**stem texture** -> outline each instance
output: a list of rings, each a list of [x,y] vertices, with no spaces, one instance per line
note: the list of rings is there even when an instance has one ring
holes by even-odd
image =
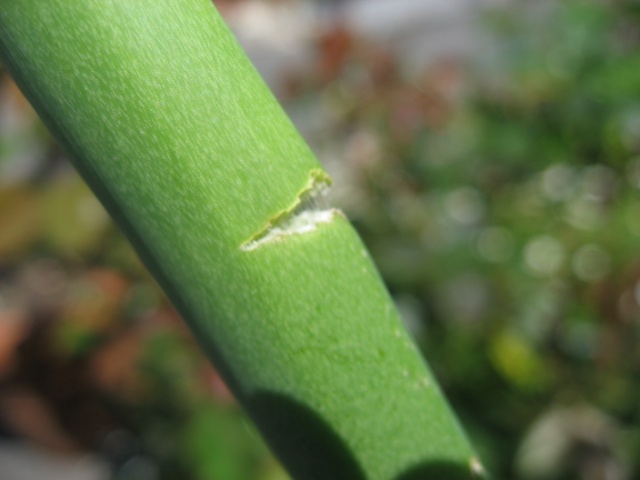
[[[50,129],[71,154],[74,164],[116,221],[187,322],[271,446],[296,479],[459,479],[481,476],[479,464],[420,355],[404,329],[364,245],[342,214],[333,210],[314,211],[305,201],[329,179],[261,80],[209,0],[0,0],[0,59]]]

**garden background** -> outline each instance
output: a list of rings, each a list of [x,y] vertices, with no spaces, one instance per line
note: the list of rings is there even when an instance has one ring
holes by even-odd
[[[640,41],[640,3],[633,0],[498,1],[386,0],[315,2],[299,0],[228,0],[215,2],[271,87],[335,181],[332,202],[346,212],[370,249],[406,323],[491,472],[499,479],[547,480],[630,480],[640,478]],[[0,478],[134,479],[261,480],[287,479],[152,279],[4,72],[0,78]]]

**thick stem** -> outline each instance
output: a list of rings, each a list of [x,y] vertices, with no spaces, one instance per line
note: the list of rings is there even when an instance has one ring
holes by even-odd
[[[0,0],[0,59],[57,138],[67,147],[78,169],[133,244],[280,458],[296,479],[346,479],[473,478],[481,469],[425,364],[403,328],[371,260],[354,230],[339,211],[310,207],[307,200],[328,178],[252,67],[208,0],[173,1],[141,0]]]

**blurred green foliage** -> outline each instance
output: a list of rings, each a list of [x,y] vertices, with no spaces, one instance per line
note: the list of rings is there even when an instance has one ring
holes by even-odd
[[[519,3],[489,19],[496,36],[495,50],[478,59],[476,69],[465,70],[447,64],[436,67],[408,90],[409,100],[398,101],[396,86],[381,84],[364,109],[356,100],[353,121],[381,152],[379,161],[369,162],[361,177],[366,201],[359,203],[352,215],[406,316],[437,375],[497,478],[565,479],[574,478],[638,478],[640,367],[640,48],[640,16],[635,2],[573,2],[540,5]],[[547,418],[554,418],[553,428],[544,431]],[[449,91],[459,81],[458,93]]]
[[[327,36],[330,71],[296,78],[286,105],[304,104],[312,94],[331,106],[334,120],[323,138],[310,138],[315,148],[336,150],[345,162],[336,169],[348,179],[349,192],[338,198],[368,245],[406,321],[495,478],[528,480],[627,479],[640,478],[640,179],[640,7],[636,1],[517,2],[486,19],[495,41],[471,66],[441,61],[418,78],[406,76],[391,54],[339,30]],[[0,187],[0,314],[17,310],[30,320],[25,345],[35,332],[44,331],[57,365],[80,364],[81,377],[94,389],[107,421],[94,427],[94,436],[70,428],[78,422],[63,401],[56,408],[67,430],[112,461],[115,478],[269,479],[288,478],[268,453],[176,317],[88,191],[79,182],[27,109],[11,106],[17,112],[0,137],[0,170],[7,180]],[[30,349],[22,349],[15,366],[0,375],[6,388],[25,382]]]

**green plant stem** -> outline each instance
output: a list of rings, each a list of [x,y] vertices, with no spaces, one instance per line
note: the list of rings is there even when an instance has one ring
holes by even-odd
[[[187,322],[276,453],[296,479],[347,479],[472,478],[479,465],[419,353],[403,327],[371,260],[354,230],[340,212],[327,209],[302,227],[286,220],[302,218],[300,199],[329,180],[261,80],[208,0],[175,1],[137,0],[0,0],[0,59],[55,136],[71,154],[74,164],[116,221]]]

